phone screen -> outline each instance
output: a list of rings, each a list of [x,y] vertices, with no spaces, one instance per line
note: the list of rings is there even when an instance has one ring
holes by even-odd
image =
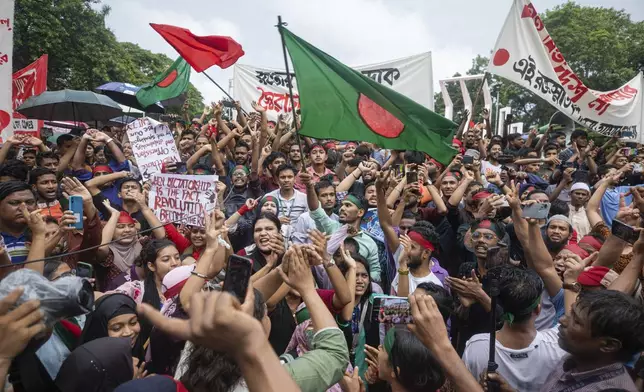
[[[418,180],[418,176],[416,171],[411,170],[406,172],[406,176],[407,184],[412,184],[417,182]]]
[[[69,226],[76,228],[75,229],[79,230],[83,229],[83,200],[81,196],[75,195],[69,196],[69,208],[73,213],[76,219],[76,223]]]
[[[530,205],[525,206],[522,210],[522,214],[524,218],[545,219],[547,218],[550,207],[550,203],[535,203]]]
[[[93,269],[92,265],[86,263],[80,262],[78,262],[76,268],[75,267],[76,272],[76,276],[84,278],[91,278],[93,275]]]
[[[611,231],[613,235],[631,244],[635,243],[639,237],[639,232],[635,231],[633,227],[626,224],[618,220],[613,220],[612,227]]]
[[[391,324],[408,324],[413,323],[413,318],[411,314],[411,310],[408,298],[391,296],[387,296],[380,299],[380,306],[378,310],[378,320],[380,323]]]
[[[244,301],[252,273],[252,260],[248,258],[235,255],[231,255],[229,258],[223,286],[223,290],[234,295],[243,303]]]
[[[466,156],[463,156],[463,161],[462,159],[463,164],[473,164],[474,160],[474,157],[468,155],[464,155]]]

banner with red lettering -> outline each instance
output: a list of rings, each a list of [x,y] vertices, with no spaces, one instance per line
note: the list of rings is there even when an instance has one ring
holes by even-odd
[[[288,93],[289,82],[293,86],[295,107],[299,110],[299,98],[295,74],[291,70],[291,75],[287,75],[284,70],[261,68],[245,65],[235,64],[234,68],[233,89],[233,97],[240,102],[242,107],[248,111],[252,111],[251,102],[256,101],[263,107],[267,109],[268,119],[275,120],[279,114],[289,113],[293,111]],[[406,96],[420,104],[432,110],[434,106],[433,93],[432,61],[430,51],[422,54],[375,64],[355,67],[353,68],[378,82]]]
[[[149,194],[148,204],[162,223],[174,222],[180,219],[182,224],[204,227],[205,214],[214,209],[217,198],[216,187],[218,176],[214,175],[188,175],[155,173],[151,177],[151,188]]]
[[[35,95],[38,95],[47,90],[47,73],[48,55],[45,54],[29,65],[13,74],[13,92],[12,96],[13,102],[13,121],[14,133],[26,133],[38,137],[39,131],[44,126],[44,120],[39,120],[29,119],[14,110],[18,107],[28,98]]]
[[[13,134],[12,114],[13,110],[12,103],[12,68],[13,46],[14,8],[14,0],[1,0],[0,3],[0,141],[4,140]]]
[[[641,72],[628,82],[616,90],[604,92],[592,90],[583,83],[570,67],[548,33],[533,4],[528,0],[515,0],[496,43],[488,71],[512,81],[536,94],[578,123],[592,130],[608,136],[621,132],[622,137],[642,143],[644,138],[641,130],[644,112],[642,94],[644,80]]]

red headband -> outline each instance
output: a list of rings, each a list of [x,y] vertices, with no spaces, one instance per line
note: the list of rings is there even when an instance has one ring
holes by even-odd
[[[493,195],[492,194],[486,191],[481,191],[472,196],[472,200],[478,200],[487,198]]]
[[[596,238],[592,236],[588,235],[582,238],[579,242],[579,244],[587,244],[594,248],[597,252],[601,249],[602,245],[602,243]]]
[[[95,166],[93,170],[93,173],[100,172],[104,172],[113,173],[113,171],[109,166],[105,165],[97,165],[99,166]]]
[[[407,235],[412,240],[417,243],[424,248],[429,250],[433,252],[435,249],[434,245],[429,241],[425,239],[422,235],[417,232],[413,231],[409,231]]]
[[[118,219],[117,223],[122,224],[133,224],[137,223],[135,221],[128,212],[124,211],[120,211],[119,219]]]

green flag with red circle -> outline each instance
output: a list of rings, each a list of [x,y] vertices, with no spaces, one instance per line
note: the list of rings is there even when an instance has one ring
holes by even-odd
[[[190,65],[180,56],[165,72],[157,76],[152,82],[144,84],[137,93],[136,97],[142,107],[146,107],[161,101],[177,97],[183,93],[188,87],[191,69]]]
[[[341,63],[292,33],[284,27],[280,27],[295,71],[302,119],[300,134],[320,139],[363,141],[374,143],[383,148],[401,150],[412,150],[424,152],[443,164],[448,164],[456,152],[451,146],[452,140],[457,124],[435,113],[405,96],[381,84]]]

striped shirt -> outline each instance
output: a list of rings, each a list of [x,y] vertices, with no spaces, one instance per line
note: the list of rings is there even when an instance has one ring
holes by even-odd
[[[26,261],[28,256],[29,250],[28,244],[26,240],[26,236],[24,233],[18,237],[14,237],[13,235],[6,233],[0,233],[2,236],[8,253],[12,263],[18,263]]]
[[[638,391],[629,374],[622,363],[616,363],[589,371],[581,372],[575,371],[574,364],[572,357],[568,356],[563,359],[560,362],[550,374],[541,389],[542,392],[597,392],[611,390],[618,390],[628,392],[636,392]]]

